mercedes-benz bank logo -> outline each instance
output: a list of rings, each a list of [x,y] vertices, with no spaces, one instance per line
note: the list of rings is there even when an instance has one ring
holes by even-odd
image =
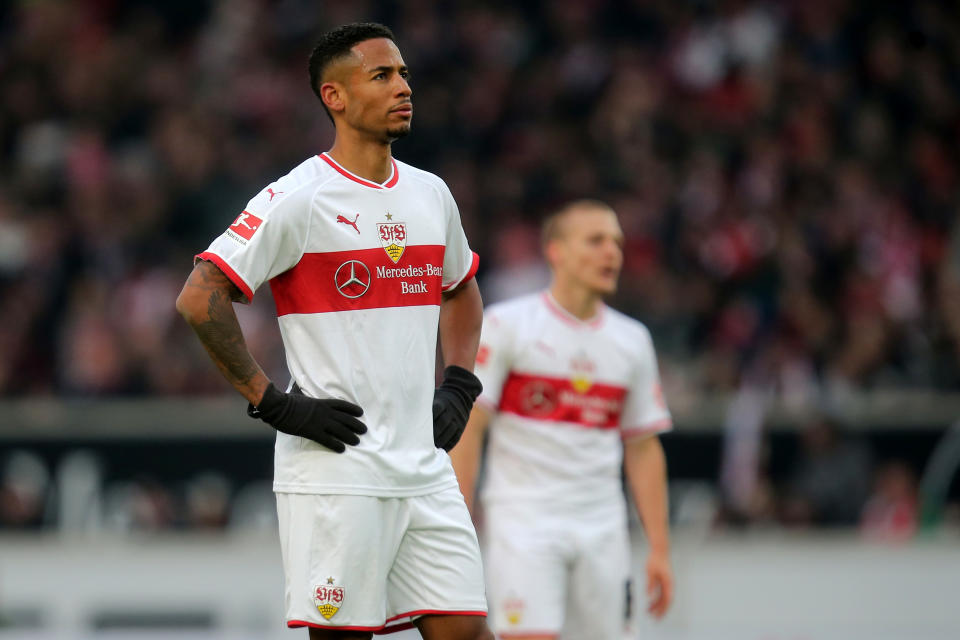
[[[347,298],[353,299],[361,297],[369,289],[371,281],[371,275],[369,269],[364,263],[357,260],[349,260],[340,265],[335,273],[335,284],[336,288],[341,295]]]

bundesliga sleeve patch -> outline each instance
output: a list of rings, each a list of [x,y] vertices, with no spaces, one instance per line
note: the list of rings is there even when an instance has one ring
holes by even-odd
[[[476,363],[480,365],[486,365],[489,360],[490,352],[490,346],[481,343],[478,348],[478,351],[475,359]]]
[[[245,240],[249,241],[262,224],[262,220],[256,216],[246,211],[242,211],[239,215],[236,220],[232,223],[228,229],[229,232]]]

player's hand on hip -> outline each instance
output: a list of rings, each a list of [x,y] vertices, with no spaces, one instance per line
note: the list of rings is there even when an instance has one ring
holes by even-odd
[[[367,427],[358,419],[363,413],[362,408],[345,400],[310,398],[298,392],[286,393],[279,390],[270,382],[258,406],[248,405],[248,416],[262,420],[281,432],[296,436],[307,438],[338,453],[343,453],[348,445],[357,445],[360,441],[359,436],[367,431]]]
[[[657,618],[661,618],[667,611],[673,599],[673,576],[668,555],[664,553],[651,553],[648,558],[646,567],[647,581],[646,591],[650,602],[648,608],[649,613]]]
[[[482,385],[479,379],[471,372],[459,366],[451,365],[444,370],[444,376],[440,386],[436,388],[433,403],[434,442],[437,447],[450,451],[460,439],[466,427],[474,401],[482,391]]]

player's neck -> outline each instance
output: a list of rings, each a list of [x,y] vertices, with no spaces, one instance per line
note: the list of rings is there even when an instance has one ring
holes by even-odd
[[[393,170],[391,162],[391,144],[375,143],[357,140],[350,140],[343,138],[339,131],[333,145],[327,154],[348,171],[360,177],[371,181],[380,184],[389,179]]]
[[[597,293],[581,287],[564,286],[555,281],[548,291],[559,306],[573,316],[582,321],[587,321],[595,318],[600,311],[602,304],[602,297]]]

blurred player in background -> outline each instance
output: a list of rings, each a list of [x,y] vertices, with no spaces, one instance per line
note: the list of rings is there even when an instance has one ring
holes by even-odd
[[[626,507],[621,480],[622,464],[650,544],[646,573],[649,611],[658,618],[668,611],[674,583],[670,564],[665,457],[657,434],[671,429],[671,419],[661,393],[654,346],[644,325],[603,305],[602,298],[615,292],[623,258],[623,235],[615,212],[598,201],[577,201],[564,208],[544,222],[544,247],[553,277],[548,291],[491,306],[486,312],[476,369],[485,389],[474,408],[465,435],[452,455],[464,497],[472,504],[484,432],[490,424],[486,481],[482,491],[486,532],[486,559],[492,626],[500,638],[542,640],[563,635],[572,639],[622,640],[624,633],[630,562]]]
[[[472,372],[480,332],[482,304],[474,277],[478,260],[467,244],[455,202],[442,179],[392,159],[391,143],[410,132],[412,108],[408,71],[389,29],[375,23],[345,25],[322,36],[310,58],[311,85],[337,128],[332,149],[307,160],[256,195],[228,229],[201,254],[176,304],[222,373],[249,402],[248,413],[277,429],[274,488],[277,498],[286,582],[286,613],[289,627],[308,627],[311,639],[368,639],[377,631],[417,626],[426,640],[489,640],[481,561],[476,536],[447,453],[461,435],[481,385]],[[269,380],[248,351],[231,303],[248,302],[261,284],[270,281],[292,380],[286,393]],[[433,389],[438,328],[446,368],[440,388]]]

